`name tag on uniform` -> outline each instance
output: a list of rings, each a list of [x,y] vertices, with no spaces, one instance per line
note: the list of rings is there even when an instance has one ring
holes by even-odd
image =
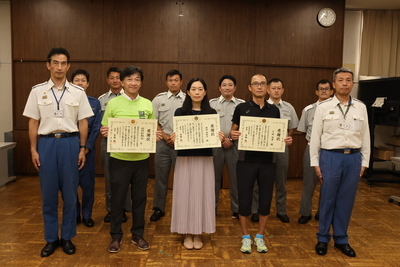
[[[62,118],[63,116],[63,110],[55,110],[54,113],[55,117],[57,117]]]
[[[345,122],[347,121],[343,120],[339,122],[339,128],[341,129],[348,130],[350,127],[350,125]]]

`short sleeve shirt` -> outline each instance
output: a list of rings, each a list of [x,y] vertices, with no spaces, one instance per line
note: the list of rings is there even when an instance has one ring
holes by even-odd
[[[289,103],[285,101],[281,100],[280,101],[278,104],[274,104],[274,102],[270,99],[269,98],[267,102],[270,104],[273,104],[277,106],[279,108],[281,117],[283,119],[288,119],[288,129],[294,129],[298,126],[299,120],[295,110],[293,106]]]
[[[39,135],[45,135],[56,132],[66,132],[70,133],[79,131],[77,121],[90,117],[94,115],[84,90],[80,87],[66,81],[64,87],[60,89],[56,88],[52,80],[48,81],[37,85],[33,87],[29,95],[23,114],[24,116],[40,121],[38,132]]]

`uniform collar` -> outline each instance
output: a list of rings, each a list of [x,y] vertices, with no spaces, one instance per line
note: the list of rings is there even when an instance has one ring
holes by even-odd
[[[275,104],[271,99],[270,97],[267,101],[268,103],[272,105],[273,104]],[[282,105],[283,102],[281,98],[278,104],[278,105]]]
[[[183,94],[182,90],[180,90],[179,93],[178,93],[175,95],[170,91],[167,92],[167,98],[171,98],[169,97],[174,96],[181,98],[185,97],[184,96],[184,92]]]
[[[106,93],[107,98],[108,97],[109,98],[111,94],[114,94],[111,89]],[[124,93],[124,89],[122,88],[118,94],[117,92],[117,96],[125,94]]]
[[[231,102],[236,103],[237,101],[236,97],[233,96],[231,100],[229,101],[225,99],[221,94],[219,98],[218,97],[218,102],[222,104],[224,102]]]
[[[333,106],[336,106],[340,104],[341,103],[340,101],[336,96],[335,94],[332,98],[332,102]],[[350,105],[354,106],[354,100],[350,95]]]
[[[54,89],[58,89],[55,85],[51,78],[50,78],[48,82],[47,91],[51,90],[54,86]],[[71,84],[66,80],[63,88],[64,88],[69,91],[71,90]]]

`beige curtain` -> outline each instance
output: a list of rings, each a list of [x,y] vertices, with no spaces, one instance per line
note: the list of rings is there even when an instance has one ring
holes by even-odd
[[[369,76],[386,76],[391,77],[400,76],[400,11],[385,11],[369,10],[363,12],[363,26],[361,46],[360,71],[359,74]]]

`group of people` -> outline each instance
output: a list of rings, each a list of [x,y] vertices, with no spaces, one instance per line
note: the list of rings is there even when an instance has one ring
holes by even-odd
[[[141,250],[147,250],[151,247],[144,237],[146,194],[149,172],[149,153],[107,153],[108,118],[157,119],[155,166],[155,179],[152,221],[159,221],[165,214],[169,174],[172,167],[174,174],[171,219],[171,232],[182,234],[183,246],[187,249],[202,249],[201,234],[215,232],[223,169],[227,165],[230,182],[230,197],[232,217],[239,219],[242,235],[240,251],[251,254],[253,242],[258,253],[266,253],[268,249],[263,236],[267,224],[275,184],[276,216],[284,223],[290,222],[286,209],[286,181],[288,166],[288,145],[292,144],[292,135],[295,129],[304,133],[308,143],[304,153],[304,165],[303,188],[298,223],[305,224],[312,218],[312,198],[317,182],[322,182],[316,218],[319,222],[318,240],[315,250],[318,255],[326,255],[331,237],[330,230],[332,226],[335,244],[345,255],[355,257],[355,252],[348,243],[347,230],[356,194],[358,182],[368,164],[370,151],[369,142],[368,120],[365,105],[350,95],[353,84],[353,72],[343,67],[333,73],[333,83],[324,79],[317,83],[316,93],[318,101],[304,108],[299,122],[293,105],[281,99],[285,89],[282,80],[276,78],[269,80],[262,74],[253,75],[248,85],[252,100],[247,102],[234,96],[236,89],[236,79],[230,75],[223,75],[219,81],[220,97],[209,100],[207,94],[207,84],[202,78],[194,78],[189,81],[184,93],[182,75],[177,69],[166,73],[167,92],[160,93],[151,101],[139,95],[144,78],[143,71],[138,67],[131,65],[122,70],[114,67],[107,70],[107,82],[111,89],[97,99],[86,95],[89,84],[89,73],[84,70],[76,70],[68,83],[67,74],[70,67],[69,52],[63,48],[53,48],[48,55],[46,64],[50,74],[49,80],[32,88],[23,115],[29,117],[29,134],[32,162],[39,173],[46,245],[41,251],[41,257],[50,256],[60,245],[66,254],[75,254],[76,248],[71,240],[76,234],[76,225],[81,222],[87,227],[93,227],[92,211],[94,199],[95,142],[100,132],[102,136],[101,151],[106,187],[106,215],[103,220],[110,223],[111,241],[107,250],[113,254],[120,250],[123,235],[122,223],[127,221],[126,211],[132,213],[131,241]],[[283,153],[238,150],[237,141],[241,135],[240,116],[266,117],[289,120]],[[174,145],[176,137],[173,128],[173,116],[219,114],[221,130],[217,133],[222,147],[197,149],[175,150]],[[58,194],[60,190],[64,203],[60,240],[58,231]],[[248,219],[259,223],[258,231],[252,240],[248,229]],[[82,198],[80,203],[78,195],[78,185],[82,190]]]

